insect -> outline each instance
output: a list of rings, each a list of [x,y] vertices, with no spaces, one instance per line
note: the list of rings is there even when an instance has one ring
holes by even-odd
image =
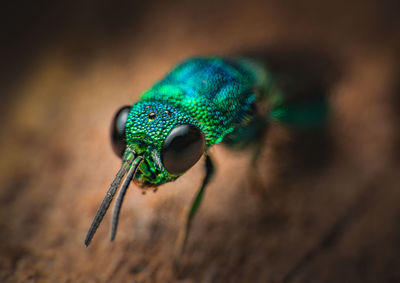
[[[122,202],[131,181],[143,189],[154,188],[177,179],[198,162],[201,157],[205,155],[205,176],[189,211],[181,239],[181,247],[186,241],[187,235],[214,170],[213,162],[207,150],[214,145],[222,142],[231,146],[244,147],[273,119],[284,120],[290,118],[287,106],[282,104],[282,95],[274,83],[273,76],[264,65],[250,59],[240,58],[223,58],[209,57],[189,59],[178,65],[159,82],[142,94],[140,100],[131,106],[124,106],[116,114],[112,123],[112,132],[111,137],[113,149],[122,159],[122,165],[104,198],[91,225],[85,240],[85,246],[89,245],[113,198],[121,182],[122,182],[115,204],[111,233],[111,242],[115,238]]]

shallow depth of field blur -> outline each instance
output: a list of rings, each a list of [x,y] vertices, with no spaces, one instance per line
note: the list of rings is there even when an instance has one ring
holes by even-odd
[[[49,1],[1,4],[2,20],[0,87],[0,282],[393,282],[400,281],[400,162],[399,110],[400,34],[399,2],[394,0],[264,1],[101,1]],[[323,87],[331,108],[331,119],[323,132],[299,134],[279,125],[269,126],[256,166],[251,165],[252,150],[233,152],[219,145],[211,149],[217,169],[196,219],[179,270],[172,269],[174,245],[182,218],[204,175],[201,161],[180,179],[145,195],[132,185],[128,192],[122,210],[116,241],[109,243],[110,212],[108,213],[89,247],[84,247],[83,240],[94,215],[120,164],[110,147],[109,134],[110,121],[118,108],[137,101],[141,93],[162,77],[173,65],[191,56],[233,54],[249,50],[269,55],[283,66],[294,64],[299,72]]]

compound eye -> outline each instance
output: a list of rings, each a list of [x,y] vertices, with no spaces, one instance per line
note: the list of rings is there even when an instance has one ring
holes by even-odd
[[[126,122],[131,109],[131,106],[125,106],[121,108],[120,108],[115,115],[111,126],[111,141],[113,150],[118,156],[122,158],[126,148],[126,139],[125,132]]]
[[[184,172],[193,166],[200,158],[204,152],[205,148],[205,139],[203,134],[199,128],[193,125],[185,124],[174,127],[165,140],[161,150],[162,163],[167,171],[172,174],[179,174]]]

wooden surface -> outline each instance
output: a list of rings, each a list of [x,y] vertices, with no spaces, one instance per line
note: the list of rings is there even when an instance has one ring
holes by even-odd
[[[310,1],[209,1],[142,4],[106,1],[91,4],[83,2],[77,6],[62,2],[58,6],[48,3],[3,9],[7,25],[4,43],[1,92],[0,187],[0,282],[400,282],[400,244],[399,105],[399,74],[400,26],[397,1]],[[171,270],[174,243],[182,216],[201,181],[202,173],[201,162],[177,181],[160,187],[158,192],[143,195],[133,185],[127,195],[122,212],[116,242],[109,243],[110,214],[106,216],[90,247],[85,248],[83,240],[95,212],[120,165],[109,144],[109,123],[118,107],[135,102],[141,93],[179,61],[194,55],[228,54],[249,50],[267,54],[284,66],[291,66],[324,89],[332,110],[330,123],[324,131],[301,135],[277,125],[269,127],[256,167],[250,165],[251,151],[233,152],[217,145],[212,151],[217,169],[193,228],[179,272]]]

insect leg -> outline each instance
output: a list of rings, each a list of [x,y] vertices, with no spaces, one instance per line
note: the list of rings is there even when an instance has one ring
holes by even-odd
[[[202,184],[195,197],[193,201],[184,223],[179,233],[176,249],[176,255],[177,259],[183,252],[191,229],[192,222],[199,208],[205,192],[206,187],[208,183],[213,175],[214,171],[214,166],[212,161],[209,155],[205,155],[205,176],[203,180]]]

